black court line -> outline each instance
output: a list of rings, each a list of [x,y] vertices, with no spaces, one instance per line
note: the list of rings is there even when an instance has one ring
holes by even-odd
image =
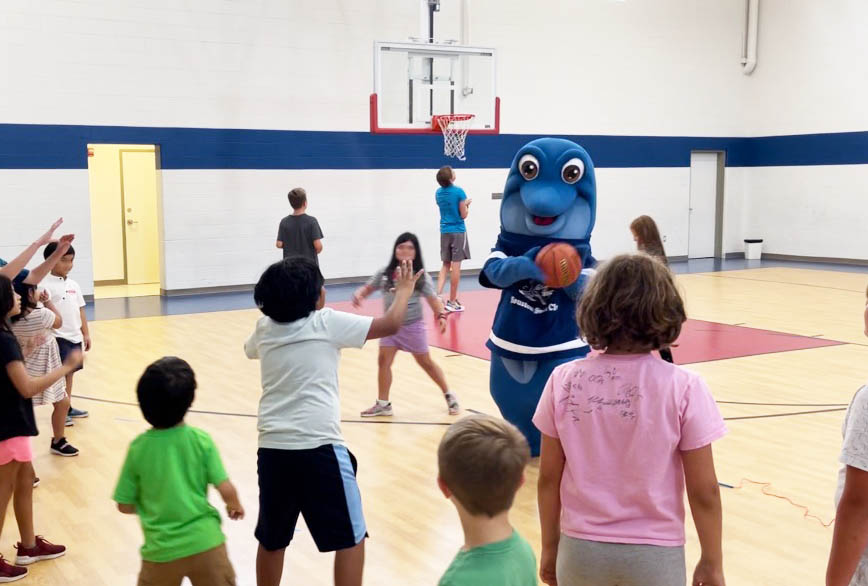
[[[782,406],[805,407],[846,407],[850,404],[843,403],[833,404],[819,404],[797,403],[775,403],[753,402],[733,401],[717,400],[716,402],[719,404],[744,405],[757,406]]]
[[[758,415],[730,417],[725,417],[724,420],[729,421],[768,418],[774,418],[845,411],[848,406],[841,406],[836,408],[820,410],[805,411]],[[374,420],[341,419],[341,423],[352,423],[375,424],[443,426],[449,426],[453,422],[433,422]],[[249,418],[258,418],[256,414],[190,409],[188,413],[205,414]],[[77,399],[128,406],[138,407],[138,403],[97,398],[80,395],[76,395]],[[473,409],[465,409],[465,411],[476,414],[485,414]],[[758,403],[754,405],[777,405]],[[721,403],[739,403],[719,401]],[[776,404],[782,406],[787,404]]]
[[[841,408],[807,411],[772,414],[747,416],[731,417],[725,417],[724,421],[747,420],[753,419],[774,418],[785,417],[802,415],[826,413],[845,411],[847,407],[841,407]]]
[[[692,273],[696,275],[713,278],[723,278],[739,280],[746,280],[750,281],[788,285],[833,290],[862,293],[864,290],[854,290],[843,288],[825,286],[819,285],[781,281],[732,276],[725,275],[721,273]]]
[[[406,425],[417,425],[446,426],[451,425],[451,422],[428,422],[406,421],[370,420],[341,419],[341,423],[358,423],[381,424]],[[189,409],[187,413],[204,414],[249,418],[258,418],[257,414],[215,411],[207,410]],[[138,407],[138,403],[98,398],[79,395],[75,395],[77,399],[128,406]]]

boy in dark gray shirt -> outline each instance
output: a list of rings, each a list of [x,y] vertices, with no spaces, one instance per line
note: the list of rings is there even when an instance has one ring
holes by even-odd
[[[323,235],[317,220],[312,216],[306,214],[307,202],[306,193],[303,188],[294,188],[288,193],[288,198],[294,213],[282,219],[279,225],[276,247],[282,249],[284,258],[292,256],[302,256],[318,264],[317,255],[321,253]]]

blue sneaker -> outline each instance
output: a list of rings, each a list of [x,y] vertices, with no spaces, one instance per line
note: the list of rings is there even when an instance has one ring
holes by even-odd
[[[89,412],[82,410],[76,409],[71,406],[68,412],[68,416],[72,418],[86,418],[89,416]]]

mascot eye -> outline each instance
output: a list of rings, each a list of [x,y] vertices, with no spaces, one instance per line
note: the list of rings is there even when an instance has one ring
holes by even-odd
[[[574,184],[580,180],[584,173],[584,164],[582,160],[578,158],[572,158],[563,165],[562,172],[562,177],[563,181],[569,184]]]
[[[537,158],[530,154],[526,154],[520,158],[518,168],[520,173],[524,179],[530,181],[535,179],[539,174],[539,164]]]

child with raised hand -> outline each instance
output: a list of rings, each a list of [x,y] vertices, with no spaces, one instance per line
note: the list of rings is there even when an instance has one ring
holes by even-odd
[[[619,255],[602,266],[586,290],[577,310],[578,323],[589,344],[601,354],[557,366],[545,387],[533,420],[542,435],[538,496],[542,534],[540,576],[546,584],[562,586],[677,586],[686,584],[684,548],[684,496],[685,488],[701,546],[701,556],[693,575],[693,586],[724,586],[721,539],[722,512],[711,444],[726,433],[724,422],[709,390],[701,376],[652,356],[651,352],[674,342],[687,315],[669,269],[646,254]]]
[[[142,564],[138,582],[140,586],[178,586],[186,576],[194,586],[235,585],[235,575],[226,550],[220,514],[208,501],[208,486],[214,485],[225,503],[229,519],[241,519],[245,515],[236,491],[224,469],[218,450],[209,434],[184,422],[184,418],[194,399],[196,386],[195,374],[187,362],[177,357],[164,357],[148,366],[137,384],[137,396],[144,418],[154,427],[132,440],[113,496],[121,513],[139,515],[145,539],[141,550]]]
[[[32,495],[35,476],[32,464],[30,437],[38,434],[31,398],[44,391],[79,365],[83,358],[81,352],[71,352],[62,366],[40,377],[31,377],[27,372],[19,344],[10,329],[9,319],[20,312],[20,298],[14,291],[10,279],[0,274],[0,532],[1,536],[9,500],[13,498],[16,519],[20,534],[15,565],[10,565],[0,554],[0,582],[16,581],[27,575],[27,568],[21,567],[43,560],[53,559],[65,555],[66,547],[49,542],[34,532]]]
[[[516,493],[524,481],[524,470],[530,458],[530,448],[522,433],[511,423],[485,415],[479,414],[465,417],[449,427],[441,440],[438,450],[438,484],[442,492],[456,507],[464,532],[464,544],[439,582],[439,586],[537,586],[535,557],[530,546],[510,524],[509,513]]]
[[[836,498],[837,512],[832,544],[827,570],[826,581],[827,586],[868,586],[868,385],[864,385],[856,392],[845,415],[843,426],[843,443],[839,461],[844,465],[840,468]],[[863,317],[864,323],[864,334],[868,337],[868,301],[866,301]]]
[[[366,528],[356,476],[357,463],[341,436],[338,370],[341,348],[361,348],[365,341],[395,334],[405,319],[407,304],[422,273],[414,274],[411,261],[402,261],[395,281],[395,301],[382,317],[374,318],[325,309],[324,279],[315,262],[302,257],[290,257],[267,268],[254,289],[254,300],[264,315],[243,347],[247,356],[261,361],[262,394],[258,414],[259,444],[258,456],[259,496],[259,516],[255,534],[259,544],[257,563],[257,586],[278,586],[282,575],[285,551],[293,536],[299,514],[303,515],[309,531],[320,552],[335,552],[334,578],[336,586],[360,586],[362,582]]]
[[[58,346],[52,331],[62,325],[62,318],[46,292],[39,293],[35,285],[16,280],[13,287],[21,300],[21,312],[11,318],[11,327],[21,347],[26,368],[30,376],[37,377],[44,375],[61,366],[62,362]],[[44,391],[32,397],[33,406],[46,405],[53,405],[52,424],[53,435],[50,446],[51,454],[67,457],[77,456],[79,451],[66,440],[64,432],[69,405],[65,379],[60,379]]]
[[[364,299],[377,290],[382,291],[385,311],[395,302],[394,288],[395,276],[401,261],[412,261],[413,270],[422,274],[410,299],[404,323],[395,335],[381,338],[378,359],[378,399],[372,407],[360,413],[362,417],[391,416],[393,411],[389,397],[392,380],[391,368],[398,350],[402,350],[411,353],[418,364],[441,389],[450,415],[456,415],[461,411],[456,395],[449,390],[443,370],[431,359],[421,299],[425,298],[435,315],[441,334],[445,332],[447,319],[442,302],[435,293],[432,280],[424,271],[424,264],[418,239],[414,234],[407,232],[398,236],[393,247],[391,258],[387,266],[379,271],[353,294],[353,305],[358,308]]]

